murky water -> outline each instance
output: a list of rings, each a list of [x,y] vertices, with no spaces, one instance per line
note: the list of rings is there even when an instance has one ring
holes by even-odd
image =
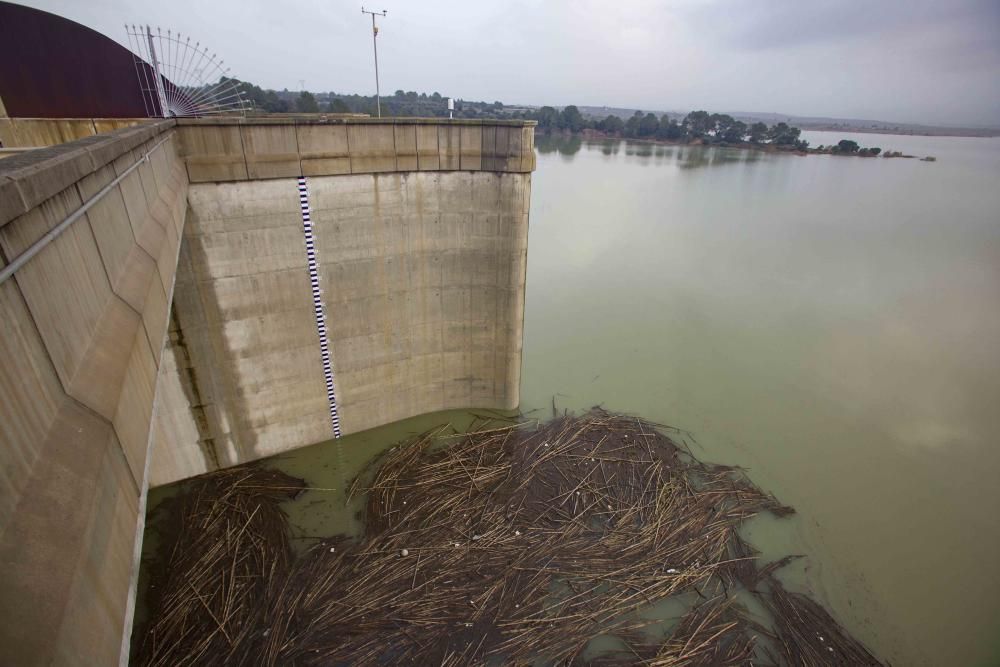
[[[1000,654],[1000,256],[1000,140],[862,136],[859,143],[939,158],[937,162],[782,155],[687,147],[539,142],[540,157],[533,183],[522,395],[525,406],[546,405],[554,393],[561,406],[584,407],[598,402],[691,430],[709,459],[745,464],[756,481],[801,511],[794,530],[810,557],[809,583],[862,638],[898,664],[997,664]],[[813,145],[834,143],[841,135],[806,133]]]
[[[558,408],[582,409],[597,403],[690,430],[704,459],[745,465],[755,481],[801,512],[791,520],[755,522],[749,536],[767,555],[803,552],[811,556],[796,578],[830,606],[847,627],[883,656],[901,665],[995,664],[1000,657],[1000,409],[1000,140],[859,136],[858,143],[938,158],[938,162],[780,155],[735,150],[538,139],[539,161],[533,180],[521,409],[549,415],[554,395]],[[319,487],[288,506],[300,545],[308,546],[311,536],[358,530],[353,508],[329,501],[373,454],[401,438],[447,420],[462,428],[471,418],[467,413],[445,413],[411,420],[341,439],[342,468],[333,442],[278,457],[275,464]],[[840,134],[805,133],[813,145],[836,142]]]

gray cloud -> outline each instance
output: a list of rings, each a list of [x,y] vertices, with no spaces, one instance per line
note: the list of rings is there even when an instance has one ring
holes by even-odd
[[[938,0],[909,0],[905,2],[873,2],[869,0],[815,0],[808,2],[792,0],[772,0],[768,2],[715,2],[695,7],[690,12],[691,20],[705,30],[714,26],[716,35],[736,48],[759,49],[775,49],[831,43],[852,43],[870,40],[891,39],[910,32],[920,33],[928,29],[953,32],[959,37],[965,35],[992,36],[992,52],[998,54],[997,30],[1000,26],[1000,5],[991,0],[973,0],[966,2],[942,2]]]
[[[662,110],[710,109],[760,111],[934,123],[1000,125],[1000,4],[995,0],[745,0],[733,2],[718,0],[580,0],[410,1],[384,0],[390,16],[383,22],[378,44],[383,90],[416,90],[513,103],[606,105]],[[301,78],[311,90],[373,93],[370,26],[355,0],[300,0],[294,4],[261,0],[173,0],[169,3],[121,0],[31,0],[27,4],[61,14],[124,42],[123,22],[147,22],[179,30],[209,44],[230,62],[236,75],[268,87],[296,89]]]

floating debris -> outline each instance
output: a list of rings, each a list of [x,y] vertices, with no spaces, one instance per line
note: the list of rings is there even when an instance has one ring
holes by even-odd
[[[152,612],[135,663],[145,665],[251,664],[258,636],[265,639],[280,629],[271,623],[262,601],[272,596],[271,588],[290,570],[293,558],[288,521],[279,504],[306,490],[305,482],[256,463],[215,472],[190,481],[188,492],[164,502],[161,510],[170,520],[175,542],[165,562],[152,569],[148,606]]]
[[[276,506],[281,495],[224,488],[243,477],[231,470],[204,477],[190,492],[202,500],[186,507],[181,519],[197,528],[210,516],[221,527],[199,540],[195,527],[183,533],[173,552],[185,552],[158,581],[168,589],[150,608],[155,623],[145,632],[135,663],[142,665],[246,664],[276,665],[495,664],[567,664],[581,660],[594,637],[611,636],[625,646],[586,659],[597,665],[655,664],[660,666],[779,664],[800,665],[880,664],[811,598],[786,590],[772,574],[794,556],[758,568],[756,551],[738,535],[741,524],[759,512],[787,516],[794,511],[752,484],[737,468],[701,463],[647,421],[594,409],[583,416],[563,416],[536,427],[492,424],[442,442],[443,428],[425,433],[384,454],[352,483],[348,498],[366,493],[363,537],[326,539],[292,563],[287,521]],[[662,637],[648,633],[650,604],[667,599],[700,600]],[[738,602],[738,595],[754,595],[771,618],[752,617]],[[393,556],[411,551],[418,557],[402,566]],[[277,554],[273,564],[255,559],[254,554]],[[248,521],[266,505],[264,521]],[[246,563],[234,578],[232,564]]]

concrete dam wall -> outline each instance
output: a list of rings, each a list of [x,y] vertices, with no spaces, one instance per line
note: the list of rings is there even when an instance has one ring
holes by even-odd
[[[97,193],[127,173],[92,207],[0,285],[0,457],[3,479],[0,494],[0,664],[116,664],[130,623],[138,540],[141,536],[150,423],[186,204],[187,179],[170,122],[123,130],[5,159],[0,164],[0,269],[8,266]]]
[[[438,409],[469,407],[512,408],[518,403],[530,174],[534,166],[531,127],[525,123],[302,118],[298,119],[164,121],[120,129],[0,160],[0,269],[17,268],[1,285],[0,458],[4,479],[0,505],[0,664],[108,664],[126,660],[147,488]],[[36,123],[32,131],[65,137]]]
[[[422,413],[461,407],[513,408],[518,404],[525,258],[530,177],[526,174],[452,171],[312,177],[306,180],[315,234],[315,254],[333,372],[333,399],[344,435]],[[311,290],[296,179],[191,186],[169,347],[171,373],[162,378],[165,402],[159,414],[160,433],[170,446],[157,447],[151,481],[154,485],[334,437]]]

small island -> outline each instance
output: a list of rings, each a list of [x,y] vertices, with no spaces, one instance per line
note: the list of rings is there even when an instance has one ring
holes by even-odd
[[[861,157],[877,157],[881,151],[881,147],[874,147],[862,148],[856,141],[844,139],[839,141],[836,145],[827,146],[821,145],[815,149],[811,149],[810,152],[837,155],[855,155]],[[884,157],[896,156],[898,152],[888,151],[884,154]]]

